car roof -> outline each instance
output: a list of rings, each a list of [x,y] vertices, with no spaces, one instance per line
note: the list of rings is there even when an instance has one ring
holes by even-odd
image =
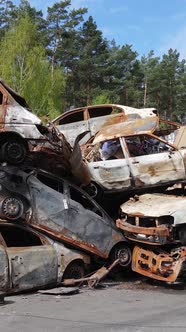
[[[156,108],[142,108],[140,109],[123,105],[117,104],[100,104],[96,105],[92,105],[75,108],[67,110],[52,121],[55,122],[59,119],[62,118],[68,114],[72,114],[75,112],[84,111],[82,110],[89,109],[104,108],[113,107],[113,108],[115,107],[122,110],[125,114],[125,112],[136,113],[149,112],[149,115],[155,116],[159,113],[158,112]]]

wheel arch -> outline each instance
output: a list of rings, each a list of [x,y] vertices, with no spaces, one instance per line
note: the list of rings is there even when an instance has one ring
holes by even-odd
[[[4,132],[0,132],[0,136],[1,144],[2,146],[4,142],[5,143],[8,139],[13,139],[20,140],[22,143],[23,141],[23,143],[28,150],[28,143],[27,141],[23,136],[16,132],[12,131],[6,131]]]
[[[79,267],[80,270],[85,271],[85,263],[83,259],[81,258],[76,258],[72,260],[71,260],[65,268],[63,272],[62,278],[62,282],[64,279],[68,279],[69,278],[68,275],[70,273],[70,269],[76,265],[78,267]],[[72,277],[73,276],[69,277],[72,278]],[[83,274],[84,276],[84,273]]]

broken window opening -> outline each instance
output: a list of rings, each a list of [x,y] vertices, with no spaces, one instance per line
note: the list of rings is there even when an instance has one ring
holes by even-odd
[[[42,183],[55,190],[61,193],[63,193],[63,185],[62,181],[59,181],[48,176],[44,176],[43,174],[38,174],[37,177]]]
[[[115,108],[114,109],[111,107],[96,107],[94,108],[88,109],[89,115],[90,118],[101,117],[101,116],[105,116],[117,113],[121,113],[123,111]]]
[[[71,114],[67,115],[59,121],[59,125],[68,124],[75,122],[85,121],[84,120],[84,112],[82,111],[80,112],[75,112]]]
[[[121,159],[125,158],[123,152],[119,139],[113,139],[115,140],[111,140],[103,142],[100,146],[99,150],[100,156],[100,160],[108,160]]]
[[[94,118],[98,117],[105,116],[113,114],[123,113],[123,111],[122,110],[118,108],[108,107],[96,107],[94,108],[88,109],[89,115],[90,118]]]
[[[84,208],[92,211],[98,215],[102,217],[103,217],[103,213],[97,208],[97,206],[92,203],[88,198],[75,188],[71,186],[69,186],[70,190],[70,193],[71,199],[81,204]]]
[[[38,246],[43,245],[43,244],[40,238],[33,233],[27,230],[17,227],[13,227],[9,225],[1,225],[0,227],[0,231],[3,238],[5,242],[7,247],[21,247],[34,246]]]
[[[172,143],[174,140],[175,133],[176,131],[181,125],[175,123],[169,122],[165,120],[160,119],[159,122],[158,128],[155,130],[154,134],[160,136],[169,142]]]
[[[154,154],[160,153],[168,151],[172,151],[173,149],[168,145],[163,142],[160,141],[154,137],[146,135],[141,135],[137,136],[134,136],[126,138],[126,142],[129,153],[131,157]]]

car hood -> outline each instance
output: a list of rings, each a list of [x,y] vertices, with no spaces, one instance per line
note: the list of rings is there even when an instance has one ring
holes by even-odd
[[[178,196],[174,195],[158,194],[145,194],[140,196],[136,196],[125,203],[121,205],[122,212],[126,214],[132,216],[147,217],[151,217],[172,216],[174,219],[174,225],[182,224],[186,222],[186,197]]]
[[[107,140],[115,139],[121,137],[130,136],[138,134],[147,133],[153,133],[157,127],[158,123],[158,117],[148,117],[146,118],[133,120],[133,119],[123,122],[121,122],[103,127],[96,135],[93,141],[93,144],[95,144],[103,142]]]

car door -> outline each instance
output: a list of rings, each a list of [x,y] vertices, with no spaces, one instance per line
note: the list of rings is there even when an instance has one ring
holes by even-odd
[[[50,245],[44,245],[42,246],[38,246],[22,247],[17,250],[14,248],[7,248],[7,252],[9,257],[11,272],[12,289],[15,291],[32,289],[48,285],[52,285],[56,283],[57,279],[57,275],[58,265],[57,256],[54,248]]]
[[[66,222],[66,227],[74,240],[74,244],[77,243],[79,247],[97,255],[104,258],[108,257],[110,251],[114,246],[117,243],[124,240],[123,236],[117,228],[115,224],[112,219],[108,217],[106,213],[91,199],[84,193],[77,188],[72,185],[68,184],[68,222]]]
[[[11,224],[7,224],[5,225],[0,225],[1,233],[3,237],[6,244],[6,251],[8,258],[10,270],[10,275],[11,287],[12,291],[19,291],[37,288],[56,283],[57,279],[58,265],[58,261],[56,252],[52,245],[51,245],[45,240],[44,244],[40,237],[33,232],[23,227],[15,226]],[[5,253],[4,255],[4,262],[5,260]],[[1,260],[1,265],[3,260]]]
[[[160,139],[154,136],[146,135],[138,135],[126,138],[126,144],[128,148],[130,156],[129,160],[130,162],[131,173],[133,178],[135,188],[142,187],[148,187],[155,186],[172,183],[178,180],[185,179],[185,174],[184,165],[182,157],[179,151],[164,142]]]
[[[9,271],[8,256],[6,250],[4,246],[0,244],[0,291],[8,291],[8,290],[10,286]]]
[[[92,179],[100,185],[106,190],[111,191],[124,190],[130,188],[131,184],[130,167],[129,169],[128,161],[124,154],[124,147],[121,138],[117,140],[118,142],[118,150],[120,150],[120,153],[114,153],[114,155],[108,156],[108,158],[104,160],[101,160],[101,154],[100,156],[100,160],[96,161],[89,161],[89,168],[91,175]],[[100,146],[100,150],[102,150],[103,144]],[[106,143],[111,141],[107,141]]]

